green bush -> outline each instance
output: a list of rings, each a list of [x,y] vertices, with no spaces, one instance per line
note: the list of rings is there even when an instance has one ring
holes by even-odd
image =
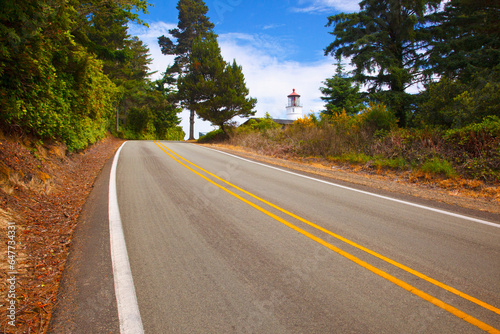
[[[420,170],[424,172],[435,174],[440,174],[448,177],[452,177],[456,176],[456,173],[453,167],[448,161],[440,159],[436,157],[426,161],[420,168]]]
[[[398,121],[396,117],[392,112],[387,109],[385,105],[381,104],[376,104],[370,103],[370,106],[362,113],[357,116],[359,119],[360,125],[374,130],[372,131],[378,131],[383,130],[388,131],[397,127],[397,123]]]
[[[228,138],[227,137],[225,133],[224,133],[222,129],[218,129],[210,132],[205,135],[200,137],[197,142],[202,143],[210,143],[223,141]]]
[[[467,149],[472,152],[476,151],[477,152],[483,150],[487,146],[494,145],[495,141],[498,145],[498,140],[500,137],[500,118],[497,116],[486,116],[481,123],[475,123],[459,129],[451,129],[446,132],[444,137],[449,142],[453,144]]]
[[[415,119],[415,123],[420,126],[424,125],[431,126],[439,126],[446,129],[451,128],[458,129],[472,123],[479,123],[487,116],[500,116],[500,67],[489,70],[476,73],[468,82],[464,82],[444,77],[438,82],[430,84],[421,96],[422,101],[416,114]]]

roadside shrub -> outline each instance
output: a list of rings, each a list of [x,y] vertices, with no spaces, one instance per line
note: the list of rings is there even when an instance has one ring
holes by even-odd
[[[498,147],[500,143],[499,139],[500,137],[500,118],[496,116],[489,116],[484,118],[482,122],[469,125],[460,129],[451,129],[447,131],[444,136],[445,140],[461,149],[466,151],[470,154],[478,155],[479,154],[487,149]]]
[[[316,116],[313,114],[308,114],[310,115],[305,115],[305,116],[294,121],[293,124],[294,125],[302,127],[312,127],[318,124],[318,120]]]
[[[488,180],[492,179],[500,180],[500,118],[496,116],[488,116],[480,123],[472,124],[460,129],[452,129],[445,132],[444,139],[453,151],[454,162],[459,168],[463,174],[469,177],[478,178]]]
[[[396,128],[398,120],[394,114],[388,110],[385,105],[381,104],[376,104],[370,103],[370,106],[362,113],[357,116],[359,120],[360,125],[366,127],[370,129],[374,132],[378,130],[382,130],[389,131]]]
[[[254,130],[243,132],[235,131],[230,140],[231,144],[247,147],[260,153],[277,157],[317,157],[339,162],[344,162],[363,165],[368,168],[404,170],[417,170],[421,172],[452,177],[459,175],[464,177],[496,182],[500,181],[500,118],[495,116],[486,117],[482,123],[470,125],[464,128],[445,131],[439,128],[427,128],[413,129],[396,127],[396,118],[382,105],[372,105],[369,111],[359,115],[349,116],[344,113],[328,116],[323,115],[321,121],[315,122],[307,116],[284,129],[280,127],[263,131]]]
[[[423,172],[435,174],[439,174],[443,175],[447,177],[455,177],[456,173],[453,167],[448,161],[439,159],[440,158],[435,157],[430,160],[426,161],[420,168]]]
[[[222,129],[218,129],[210,132],[205,135],[200,137],[197,142],[202,143],[207,143],[220,142],[226,140],[227,138],[226,134],[224,133]]]

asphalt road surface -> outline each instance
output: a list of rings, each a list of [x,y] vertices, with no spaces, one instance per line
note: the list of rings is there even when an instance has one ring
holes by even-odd
[[[121,151],[116,166],[116,193],[128,258],[139,318],[132,316],[135,298],[123,297],[117,281],[117,260],[111,258],[108,207],[110,162],[97,182],[78,229],[62,285],[60,301],[51,326],[51,333],[116,333],[137,332],[137,323],[147,333],[485,333],[498,333],[500,325],[500,221],[498,216],[472,212],[462,215],[459,209],[390,194],[377,194],[373,191],[274,168],[192,144],[173,142],[141,142],[126,142]]]

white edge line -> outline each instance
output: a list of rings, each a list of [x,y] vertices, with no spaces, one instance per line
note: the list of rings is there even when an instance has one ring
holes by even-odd
[[[375,197],[407,205],[450,216],[486,225],[495,227],[500,229],[500,224],[498,224],[483,220],[458,214],[451,212],[430,207],[385,196],[349,187],[326,181],[312,177],[293,172],[269,165],[262,163],[257,162],[244,158],[222,151],[204,146],[200,146],[206,149],[218,152],[241,160],[252,163],[283,172],[301,177],[319,182],[340,188],[356,192]]]
[[[125,141],[120,147],[116,153],[111,167],[109,187],[109,226],[110,234],[111,254],[115,291],[121,334],[142,334],[144,331],[137,300],[125,240],[119,209],[117,197],[116,182],[116,173],[118,160],[121,150],[126,143]]]

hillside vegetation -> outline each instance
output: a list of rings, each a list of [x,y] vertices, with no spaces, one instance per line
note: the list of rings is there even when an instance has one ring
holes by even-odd
[[[151,62],[147,48],[141,41],[127,34],[129,24],[143,24],[136,12],[147,13],[148,3],[144,0],[106,1],[101,0],[89,1],[72,0],[68,1],[42,0],[2,1],[0,16],[0,127],[7,134],[30,135],[42,140],[56,140],[65,144],[70,151],[80,150],[105,137],[108,131],[112,130],[119,135],[132,138],[180,139],[184,137],[177,115],[180,110],[172,101],[168,77],[154,82],[149,81],[148,66]]]
[[[490,116],[480,123],[474,124],[458,129],[442,130],[437,128],[419,129],[407,129],[397,128],[394,116],[382,105],[374,105],[361,114],[354,116],[343,114],[320,120],[311,115],[298,120],[292,125],[283,129],[269,118],[251,121],[249,124],[233,129],[230,138],[222,139],[228,144],[246,147],[262,154],[285,158],[321,158],[337,164],[345,163],[361,165],[365,168],[377,171],[388,170],[410,171],[421,176],[425,174],[453,178],[475,179],[491,183],[498,183],[500,179],[500,119],[495,116]],[[215,133],[209,133],[201,142],[214,138]]]

